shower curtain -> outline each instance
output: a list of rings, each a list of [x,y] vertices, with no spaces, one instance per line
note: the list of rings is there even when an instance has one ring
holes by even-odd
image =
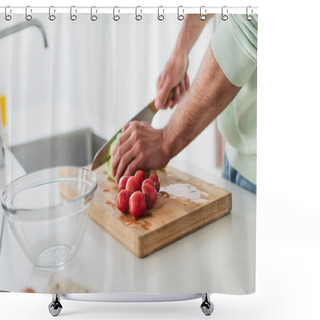
[[[12,14],[12,20],[0,19],[0,32],[23,23],[22,29],[0,38],[0,83],[2,134],[2,146],[6,153],[0,171],[1,189],[17,178],[36,171],[58,166],[89,166],[99,148],[157,96],[157,81],[176,47],[184,25],[189,20],[184,16],[178,20],[176,14],[166,14],[164,19],[157,19],[157,14],[146,14],[139,20],[139,10],[134,14],[124,14],[114,9],[111,13],[97,14],[92,18],[93,13],[79,13],[72,19],[72,14],[53,12],[55,18],[50,20],[47,13],[37,13],[27,22],[25,14]],[[129,292],[169,294],[204,292],[234,294],[247,294],[255,291],[255,243],[256,195],[242,187],[221,177],[223,169],[217,165],[216,158],[222,144],[217,122],[211,122],[164,167],[162,163],[156,172],[161,179],[156,204],[137,220],[129,212],[121,213],[116,207],[118,192],[116,182],[107,177],[106,166],[98,172],[98,188],[93,203],[101,202],[105,214],[111,211],[123,222],[121,228],[134,236],[131,240],[134,244],[139,232],[151,230],[159,207],[167,208],[162,219],[180,210],[182,215],[190,214],[187,219],[194,219],[187,227],[187,231],[175,236],[175,229],[163,239],[160,228],[154,232],[156,249],[141,258],[126,246],[125,233],[120,235],[116,224],[107,227],[90,213],[81,242],[74,258],[61,268],[44,270],[34,265],[17,239],[15,225],[1,207],[0,290],[20,292],[65,293]],[[250,136],[256,125],[256,73],[257,15],[236,14],[225,17],[218,14],[199,19],[199,14],[193,14],[194,31],[201,23],[205,25],[188,55],[187,73],[190,85],[176,107],[159,110],[152,120],[152,127],[160,130],[168,125],[188,96],[194,93],[200,106],[206,98],[198,94],[196,79],[202,76],[201,65],[209,53],[214,55],[220,68],[232,86],[239,88],[219,117],[219,128],[224,137],[224,122],[228,117],[242,126],[233,133],[242,139],[241,152],[249,154],[250,162],[245,162],[247,168],[237,167],[239,172],[255,172],[256,140]],[[230,163],[234,163],[236,140],[227,141],[225,147]],[[223,206],[224,212],[212,221],[203,221]],[[181,217],[170,224],[174,229],[185,221]],[[251,107],[242,112],[240,106],[244,106],[246,101]],[[191,116],[196,124],[199,113]],[[249,90],[255,92],[247,102]],[[194,215],[190,212],[191,206],[198,213]],[[25,223],[31,225],[32,221],[25,217]],[[106,183],[109,189],[99,190]],[[249,183],[256,179],[249,175]],[[242,44],[251,40],[249,47]],[[112,198],[107,194],[113,188]],[[166,183],[175,177],[174,183]]]

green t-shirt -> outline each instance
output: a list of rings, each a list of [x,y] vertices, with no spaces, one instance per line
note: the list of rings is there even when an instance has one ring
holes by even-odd
[[[240,15],[229,15],[228,21],[221,21],[216,31],[213,35],[211,42],[212,51],[220,67],[230,82],[235,85],[242,88],[234,99],[218,118],[218,125],[221,132],[226,141],[226,152],[230,165],[246,178],[250,181],[256,184],[256,170],[257,144],[256,140],[257,134],[257,35],[258,19],[257,15],[253,15],[253,19],[249,22],[246,15]]]

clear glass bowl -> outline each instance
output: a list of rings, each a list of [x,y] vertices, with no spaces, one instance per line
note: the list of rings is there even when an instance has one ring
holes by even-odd
[[[13,181],[4,188],[2,194],[2,204],[12,230],[20,245],[34,266],[43,269],[53,271],[61,269],[74,258],[83,238],[87,221],[90,206],[94,197],[97,186],[97,178],[95,173],[89,169],[78,167],[55,167],[27,174]]]

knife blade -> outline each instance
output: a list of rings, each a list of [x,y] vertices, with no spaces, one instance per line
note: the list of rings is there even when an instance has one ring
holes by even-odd
[[[117,136],[122,130],[122,127],[114,136],[99,149],[94,158],[92,163],[91,170],[94,170],[99,167],[104,163],[107,161],[108,154],[110,146]],[[151,123],[152,120],[155,114],[157,113],[158,109],[156,109],[155,104],[155,100],[151,102],[143,109],[130,120],[127,123],[131,121],[145,121]],[[166,102],[172,99],[174,95],[173,90],[171,90],[166,100]]]

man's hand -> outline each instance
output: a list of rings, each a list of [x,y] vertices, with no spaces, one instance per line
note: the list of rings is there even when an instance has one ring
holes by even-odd
[[[155,104],[156,109],[162,109],[173,108],[181,99],[185,92],[189,89],[190,83],[188,75],[186,74],[188,67],[188,56],[190,51],[207,22],[213,15],[207,15],[208,18],[204,21],[201,21],[197,15],[191,15],[186,15],[185,19],[177,40],[175,48],[163,71],[162,72],[157,81],[157,94]],[[171,89],[174,89],[174,98],[170,100],[166,103],[166,100]]]
[[[155,102],[155,107],[158,109],[163,109],[172,108],[178,103],[180,99],[183,95],[189,88],[190,84],[189,78],[187,74],[188,64],[188,58],[187,54],[184,50],[180,50],[179,53],[173,53],[173,54],[167,63],[164,70],[160,75],[157,81],[157,94]],[[169,93],[172,88],[174,88],[174,98],[170,100],[165,103]]]
[[[122,130],[123,133],[117,143],[112,154],[112,173],[118,183],[121,177],[125,174],[133,175],[135,171],[142,168],[145,169],[157,169],[163,167],[169,162],[170,158],[166,149],[164,135],[164,131],[152,128],[150,124],[146,122],[139,122],[133,121],[125,125]]]
[[[119,139],[114,149],[112,156],[112,168],[113,174],[118,182],[123,174],[134,174],[137,169],[158,169],[164,166],[193,140],[224,110],[237,94],[241,88],[233,85],[227,78],[218,64],[212,52],[211,46],[209,46],[194,82],[182,100],[173,114],[169,122],[163,129],[157,130],[151,127],[150,123],[142,122],[131,122],[124,126],[122,135]]]

